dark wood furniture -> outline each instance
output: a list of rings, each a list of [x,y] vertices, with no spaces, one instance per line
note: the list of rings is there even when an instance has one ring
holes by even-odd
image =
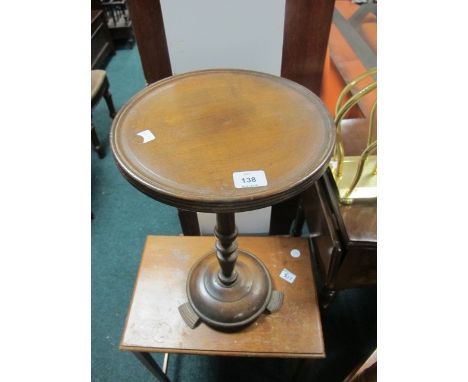
[[[334,8],[335,1],[331,0],[286,0],[281,76],[292,80],[308,88],[316,94],[320,94],[321,88],[323,69]]]
[[[215,69],[187,73],[171,77],[147,87],[135,95],[118,113],[112,126],[111,143],[118,165],[127,179],[142,192],[167,204],[203,212],[237,212],[260,208],[285,200],[306,189],[322,175],[330,159],[335,141],[335,128],[329,114],[318,97],[304,87],[286,79],[263,73],[244,70]],[[263,186],[238,188],[233,181],[233,172],[255,170],[264,170],[268,183]],[[149,141],[145,141],[143,132],[148,131],[154,137]]]
[[[286,0],[284,37],[281,76],[292,80],[306,87],[316,94],[320,93],[323,69],[335,0]],[[128,4],[133,23],[134,30],[146,81],[150,84],[172,75],[171,67],[160,2],[159,0],[133,0]],[[299,203],[299,197],[294,197],[272,206],[270,229],[270,234],[289,234],[292,222],[296,216]],[[179,211],[179,217],[184,235],[196,235],[200,233],[196,212],[190,211]]]
[[[214,355],[279,357],[300,358],[323,358],[325,354],[322,330],[314,279],[309,254],[307,239],[278,237],[239,237],[240,246],[256,254],[272,272],[272,277],[275,287],[284,293],[284,304],[281,310],[274,314],[261,316],[256,323],[239,332],[233,333],[221,332],[203,324],[193,330],[189,330],[177,312],[177,308],[186,298],[186,279],[192,264],[205,255],[214,245],[214,239],[210,237],[188,237],[148,236],[145,245],[120,345],[122,351],[131,351],[160,381],[169,381],[149,353],[154,352]],[[292,284],[284,280],[279,275],[285,267],[297,276]],[[300,252],[300,257],[293,257],[290,252],[295,249]]]
[[[115,53],[114,45],[111,36],[107,27],[107,22],[104,16],[104,12],[101,10],[91,10],[91,69],[103,69],[107,62],[109,56]]]
[[[129,10],[132,19],[134,32],[145,78],[147,83],[151,84],[172,75],[172,72],[167,43],[161,7],[159,0],[133,0],[128,3]]]
[[[274,312],[281,307],[281,295],[272,288],[269,272],[255,255],[237,247],[234,213],[261,208],[286,200],[309,188],[325,171],[331,156],[335,140],[335,129],[332,120],[319,98],[303,86],[285,79],[263,73],[241,70],[205,70],[171,77],[149,86],[133,97],[119,112],[114,121],[111,132],[111,146],[119,169],[131,184],[144,193],[167,204],[190,211],[213,212],[217,214],[216,235],[216,248],[194,267],[187,282],[187,303],[179,309],[190,327],[195,327],[200,320],[217,328],[234,330],[249,324],[265,311]]]
[[[110,87],[106,72],[103,70],[91,70],[91,111],[97,105],[103,97],[109,110],[109,116],[113,119],[116,113],[111,94],[108,87]],[[104,149],[99,140],[94,126],[93,122],[91,122],[91,134],[92,146],[98,154],[100,158],[104,158]]]
[[[102,8],[105,12],[106,17],[107,21],[107,25],[113,40],[127,40],[132,43],[134,38],[133,32],[132,23],[129,12],[127,6],[127,0],[101,0],[101,4]]]
[[[377,203],[357,203],[349,205],[343,205],[339,204],[338,190],[329,169],[318,182],[303,195],[303,206],[305,217],[312,234],[311,242],[314,253],[318,261],[322,280],[323,288],[320,293],[322,306],[327,307],[334,297],[337,290],[356,287],[362,287],[376,284],[377,280]]]
[[[318,261],[323,287],[321,294],[321,303],[325,308],[333,299],[337,290],[356,287],[375,285],[377,281],[377,204],[376,200],[356,200],[351,204],[341,204],[337,185],[329,170],[322,178],[310,189],[303,194],[302,204],[297,221],[299,225],[294,231],[301,232],[301,223],[305,215],[309,229],[312,234],[312,246]],[[350,119],[342,121],[341,132],[345,155],[359,156],[367,146],[369,123],[368,119]]]
[[[341,132],[343,140],[343,145],[344,151],[346,155],[353,156],[360,156],[367,146],[367,142],[369,129],[369,120],[362,118],[353,118],[351,119],[344,119],[341,124]],[[373,136],[376,140],[377,136],[377,131],[375,131]]]

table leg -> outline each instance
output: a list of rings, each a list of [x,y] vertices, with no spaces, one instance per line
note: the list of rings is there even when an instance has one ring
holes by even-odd
[[[132,352],[141,363],[160,381],[163,382],[170,382],[170,380],[157,363],[151,355],[150,353],[146,352],[140,352],[134,351],[136,352]]]

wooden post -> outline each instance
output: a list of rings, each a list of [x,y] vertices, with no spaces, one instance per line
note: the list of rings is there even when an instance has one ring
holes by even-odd
[[[159,0],[129,0],[128,5],[137,44],[146,81],[149,84],[157,81],[172,75],[171,65],[169,55],[161,7]]]
[[[320,96],[324,64],[334,9],[335,0],[286,0],[282,59],[281,76],[294,81],[306,87],[316,94]],[[299,207],[300,196],[299,196],[272,206],[269,235],[286,235],[290,234],[291,225],[296,216],[296,212]],[[303,227],[297,226],[295,230],[299,230]]]
[[[197,214],[196,212],[178,209],[178,215],[183,234],[186,236],[200,236],[201,233]]]
[[[281,76],[294,81],[306,87],[318,95],[320,94],[323,69],[330,31],[335,0],[286,0]]]

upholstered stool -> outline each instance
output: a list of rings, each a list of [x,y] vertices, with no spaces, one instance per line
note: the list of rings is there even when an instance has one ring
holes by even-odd
[[[105,70],[91,70],[91,106],[92,110],[104,96],[104,98],[108,108],[110,117],[113,119],[116,113],[112,99],[111,93],[109,91],[109,84]],[[104,158],[104,151],[101,145],[96,132],[93,122],[91,122],[91,133],[92,145],[95,150],[98,154],[100,158]]]

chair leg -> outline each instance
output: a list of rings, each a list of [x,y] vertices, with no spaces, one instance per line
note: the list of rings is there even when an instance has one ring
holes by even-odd
[[[323,309],[327,309],[334,300],[336,296],[336,290],[326,287],[324,287],[321,291],[319,297],[320,304],[322,308]]]
[[[305,216],[303,206],[302,200],[300,200],[296,213],[296,216],[293,223],[292,228],[291,235],[295,237],[297,237],[301,236],[305,220]]]
[[[198,220],[197,213],[195,212],[179,209],[178,210],[178,215],[183,234],[183,235],[188,236],[201,236],[200,229]]]
[[[116,113],[112,98],[112,96],[108,89],[107,89],[104,94],[103,96],[107,105],[109,112],[109,114],[112,119],[115,117]]]
[[[289,199],[272,206],[271,213],[270,222],[269,235],[289,235],[291,231],[291,227],[292,223],[296,216],[296,212],[299,204],[300,199],[299,195]]]
[[[91,124],[91,137],[92,145],[94,149],[98,154],[99,158],[104,158],[104,150],[99,141],[95,128],[93,124]]]

